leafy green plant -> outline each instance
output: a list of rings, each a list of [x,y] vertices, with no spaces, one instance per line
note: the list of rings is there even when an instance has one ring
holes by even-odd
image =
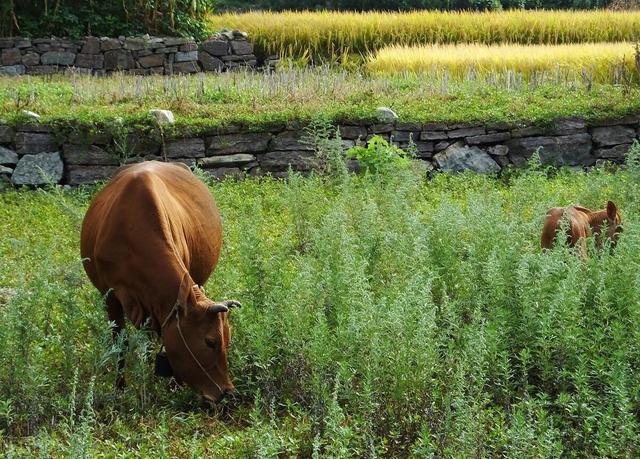
[[[389,142],[379,135],[374,135],[367,143],[367,147],[358,146],[351,148],[347,151],[347,157],[357,160],[366,172],[373,173],[380,173],[397,168],[405,167],[409,164],[409,160],[405,151],[398,147],[389,143]]]

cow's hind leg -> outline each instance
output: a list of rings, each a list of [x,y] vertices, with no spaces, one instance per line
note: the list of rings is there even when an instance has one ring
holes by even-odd
[[[128,346],[128,341],[126,337],[121,341],[125,327],[125,321],[123,309],[121,303],[115,296],[113,292],[109,292],[106,299],[108,319],[115,324],[112,330],[112,337],[114,344],[120,343],[120,348],[118,351],[118,356],[116,386],[117,389],[123,389],[125,386],[124,370],[125,364],[125,353]]]

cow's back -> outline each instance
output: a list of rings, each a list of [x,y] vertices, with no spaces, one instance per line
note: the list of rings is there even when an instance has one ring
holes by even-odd
[[[191,172],[186,166],[151,161],[124,167],[117,173],[107,186],[96,195],[85,217],[81,237],[81,253],[86,271],[94,285],[104,294],[111,288],[121,292],[134,291],[145,291],[163,293],[163,286],[170,284],[176,269],[183,265],[196,283],[203,284],[211,274],[217,262],[221,243],[221,224],[218,210],[208,190]],[[165,302],[163,298],[150,298],[136,298],[136,303],[155,301]],[[175,302],[175,292],[166,292],[167,299],[173,297]]]

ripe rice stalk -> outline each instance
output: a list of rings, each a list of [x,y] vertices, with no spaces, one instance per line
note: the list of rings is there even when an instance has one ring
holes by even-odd
[[[209,16],[209,24],[213,30],[232,28],[247,31],[259,54],[296,57],[306,52],[316,61],[331,59],[347,50],[351,53],[365,55],[392,44],[403,45],[464,43],[498,44],[503,43],[536,44],[556,44],[632,41],[640,39],[640,12],[599,10],[595,11],[532,11],[514,10],[497,12],[448,12],[426,11],[402,12],[337,12],[333,11],[305,12],[271,12],[227,13]]]
[[[555,73],[557,79],[574,80],[586,73],[592,81],[611,83],[622,78],[637,75],[634,44],[625,42],[619,43],[598,43],[555,45],[523,45],[511,44],[489,45],[477,44],[406,46],[393,45],[382,49],[367,59],[366,68],[373,73],[396,73],[403,72],[422,73],[433,72],[450,74],[453,78],[466,79],[472,68],[474,75],[487,75],[494,72],[503,73],[515,72],[528,80],[535,79],[536,74]]]

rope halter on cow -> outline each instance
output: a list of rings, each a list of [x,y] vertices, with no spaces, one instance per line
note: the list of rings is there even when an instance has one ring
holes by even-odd
[[[223,390],[215,380],[211,376],[192,351],[185,338],[180,325],[180,319],[179,308],[180,304],[178,299],[162,324],[161,329],[161,337],[164,329],[172,317],[175,315],[176,319],[178,332],[187,350],[200,369],[217,388],[222,395]],[[217,304],[210,307],[213,312],[228,312],[229,308],[225,305]],[[230,307],[240,306],[238,302],[230,302]]]

